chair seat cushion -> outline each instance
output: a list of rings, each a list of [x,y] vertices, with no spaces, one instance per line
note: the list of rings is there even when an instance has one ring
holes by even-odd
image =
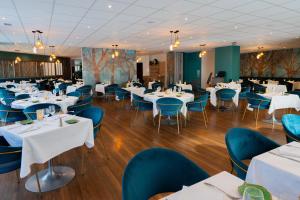
[[[188,106],[188,111],[197,112],[203,112],[204,109],[198,105],[197,106],[195,105],[190,105],[192,106]]]
[[[269,105],[259,105],[261,106],[255,105],[251,105],[248,107],[252,108],[257,109],[259,108],[260,110],[269,109]]]

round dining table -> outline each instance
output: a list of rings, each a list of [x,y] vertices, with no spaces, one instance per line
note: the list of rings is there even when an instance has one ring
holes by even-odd
[[[186,93],[182,92],[181,93],[177,92],[172,92],[168,93],[164,92],[152,92],[154,93],[149,93],[144,95],[144,100],[148,101],[153,103],[153,116],[155,117],[159,112],[156,103],[158,99],[166,97],[170,97],[178,99],[182,101],[183,103],[183,105],[181,109],[181,112],[185,118],[187,113],[187,108],[186,103],[194,101],[194,95],[190,93]]]

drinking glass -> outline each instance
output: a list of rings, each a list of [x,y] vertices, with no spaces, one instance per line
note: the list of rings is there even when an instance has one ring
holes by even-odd
[[[56,112],[55,107],[56,106],[52,105],[50,106],[49,107],[49,112],[52,117],[55,113]]]
[[[47,118],[49,117],[50,113],[50,112],[49,108],[45,108],[44,111],[44,117]]]
[[[264,196],[262,191],[261,190],[257,188],[252,186],[249,186],[245,188],[243,195],[243,200],[264,200]]]

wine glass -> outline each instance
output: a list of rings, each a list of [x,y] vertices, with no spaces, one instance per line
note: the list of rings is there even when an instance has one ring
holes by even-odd
[[[249,186],[245,188],[243,195],[243,200],[264,200],[264,196],[262,191],[261,190],[257,188],[252,186]]]
[[[54,105],[50,105],[49,108],[49,112],[52,117],[55,113],[56,111],[56,110]]]
[[[49,108],[45,108],[44,111],[44,117],[47,118],[49,117],[50,113],[50,112]]]

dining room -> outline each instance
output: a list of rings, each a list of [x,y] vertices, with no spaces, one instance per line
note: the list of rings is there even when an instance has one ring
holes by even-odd
[[[0,14],[0,199],[8,200],[27,199],[44,199],[167,200],[230,199],[253,200],[300,200],[300,28],[298,24],[300,17],[300,2],[296,0],[273,1],[269,0],[125,0],[7,0],[1,3]]]

